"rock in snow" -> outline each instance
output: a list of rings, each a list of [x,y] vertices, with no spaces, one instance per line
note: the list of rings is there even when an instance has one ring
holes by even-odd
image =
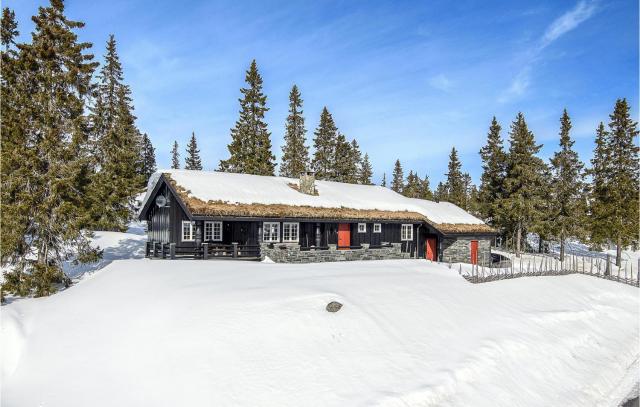
[[[336,301],[331,301],[331,302],[327,304],[326,309],[329,312],[333,313],[337,312],[342,308],[342,304]]]

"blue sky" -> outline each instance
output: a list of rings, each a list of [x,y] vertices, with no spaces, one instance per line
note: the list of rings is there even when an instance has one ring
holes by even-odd
[[[226,158],[230,129],[237,119],[239,90],[244,84],[244,73],[254,57],[263,77],[269,111],[266,115],[276,155],[280,156],[290,87],[296,83],[302,92],[309,144],[323,106],[329,107],[340,130],[350,138],[356,138],[373,163],[376,181],[391,170],[397,157],[405,168],[428,174],[433,186],[443,178],[452,145],[459,149],[464,169],[477,181],[481,171],[478,151],[483,144],[491,117],[496,114],[506,139],[509,125],[519,110],[523,112],[538,141],[543,144],[542,157],[550,157],[557,145],[559,118],[565,106],[573,119],[576,148],[585,162],[591,157],[595,129],[600,120],[606,122],[617,97],[626,97],[632,106],[634,118],[638,116],[638,2],[633,0],[595,1],[285,1],[90,1],[68,0],[67,16],[87,23],[79,37],[94,44],[93,52],[101,59],[108,34],[115,34],[127,81],[132,88],[139,128],[151,135],[160,167],[169,166],[169,150],[175,138],[183,149],[193,130],[198,138],[205,169],[214,169],[221,158]],[[16,10],[23,39],[32,28],[30,17],[44,1],[7,0],[4,5]]]

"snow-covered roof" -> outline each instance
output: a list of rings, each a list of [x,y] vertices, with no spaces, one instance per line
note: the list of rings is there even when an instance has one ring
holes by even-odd
[[[436,202],[419,199],[408,198],[387,188],[374,185],[363,185],[317,180],[315,184],[318,195],[303,194],[293,187],[298,185],[298,179],[294,178],[205,171],[175,170],[163,170],[151,177],[147,194],[143,206],[150,197],[151,192],[162,174],[171,183],[193,214],[215,214],[216,209],[228,211],[230,205],[245,208],[249,205],[258,205],[263,208],[276,207],[299,207],[332,209],[332,214],[349,209],[347,217],[352,218],[354,211],[361,214],[366,211],[376,211],[368,219],[379,215],[383,219],[405,219],[424,220],[433,225],[477,225],[473,230],[491,231],[484,222],[455,205],[447,202]]]

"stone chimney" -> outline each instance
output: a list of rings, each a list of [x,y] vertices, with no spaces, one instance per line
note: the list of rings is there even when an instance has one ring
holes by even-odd
[[[300,174],[299,185],[299,192],[310,195],[317,195],[317,192],[315,188],[315,175],[313,171],[306,171]]]

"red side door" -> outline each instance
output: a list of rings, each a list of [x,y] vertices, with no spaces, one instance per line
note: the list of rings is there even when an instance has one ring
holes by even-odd
[[[435,261],[436,259],[436,255],[437,251],[436,246],[436,238],[434,237],[429,237],[426,239],[425,246],[426,244],[425,255],[427,260]]]
[[[475,265],[477,264],[478,252],[478,241],[476,240],[472,240],[471,243],[471,264]]]
[[[346,247],[350,246],[350,224],[339,224],[338,227],[338,246],[341,247]]]

